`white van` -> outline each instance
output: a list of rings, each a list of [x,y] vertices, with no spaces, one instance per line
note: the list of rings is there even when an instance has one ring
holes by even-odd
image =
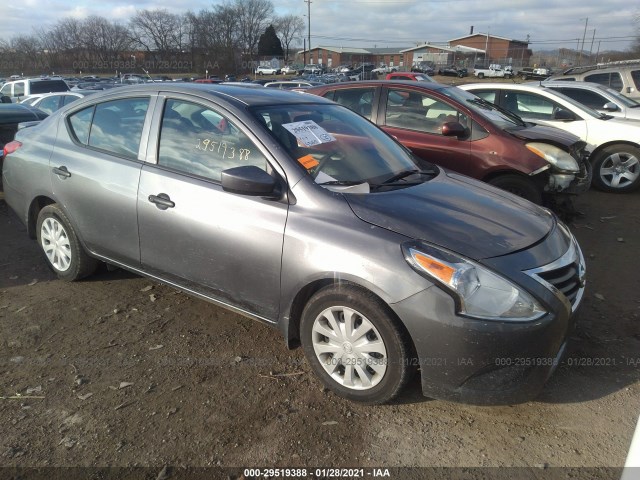
[[[66,82],[61,79],[22,79],[14,81],[10,81],[4,84],[0,90],[0,96],[7,96],[11,98],[12,102],[16,103],[24,98],[34,94],[38,94],[69,91],[70,89]]]

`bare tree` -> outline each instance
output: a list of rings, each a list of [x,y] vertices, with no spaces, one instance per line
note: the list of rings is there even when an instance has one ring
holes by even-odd
[[[137,12],[129,22],[133,41],[141,47],[150,52],[157,52],[161,56],[169,52],[180,51],[183,41],[182,37],[183,33],[182,23],[180,16],[170,13],[165,9],[160,9],[156,10],[142,10]]]
[[[215,5],[213,10],[202,10],[197,15],[191,14],[189,21],[194,24],[195,47],[202,57],[203,70],[219,73],[226,72],[236,72],[238,64],[237,52],[239,51],[241,43],[239,22],[237,12],[233,4]]]
[[[281,17],[277,17],[274,23],[274,26],[281,39],[284,48],[285,62],[289,62],[289,54],[290,46],[294,39],[300,35],[304,30],[305,26],[304,21],[301,17],[293,15],[286,15]]]
[[[250,61],[253,61],[257,51],[257,47],[260,36],[270,24],[273,16],[274,8],[271,0],[235,0],[234,5],[240,29],[240,36],[245,53]]]

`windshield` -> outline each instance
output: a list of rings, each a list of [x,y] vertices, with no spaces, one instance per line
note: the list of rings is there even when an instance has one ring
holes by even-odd
[[[607,87],[603,87],[604,90],[618,102],[622,104],[628,108],[636,108],[640,107],[640,103],[619,93],[619,92],[611,88]]]
[[[487,101],[469,92],[456,87],[440,89],[441,93],[457,101],[466,105],[478,114],[486,118],[503,130],[515,127],[525,126],[525,123],[516,115],[506,111]]]
[[[427,172],[422,172],[410,152],[377,127],[359,115],[340,105],[295,104],[253,108],[253,113],[266,127],[292,158],[300,164],[316,183],[333,190],[351,193],[368,193],[374,190],[382,190],[413,185],[427,180],[437,172],[436,167],[430,167]]]

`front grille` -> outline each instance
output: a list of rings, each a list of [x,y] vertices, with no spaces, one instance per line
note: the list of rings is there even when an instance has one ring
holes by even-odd
[[[572,306],[575,304],[579,292],[581,288],[580,271],[579,265],[577,263],[573,263],[554,270],[540,272],[538,275],[558,290],[568,299]]]
[[[585,286],[585,264],[583,256],[576,241],[572,238],[571,245],[565,254],[557,260],[547,265],[530,270],[525,272],[540,282],[557,295],[560,300],[564,302],[571,311],[575,311],[581,301]]]

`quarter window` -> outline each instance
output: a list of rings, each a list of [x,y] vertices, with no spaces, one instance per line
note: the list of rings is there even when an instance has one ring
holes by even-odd
[[[229,118],[215,111],[197,104],[180,100],[168,99],[165,104],[159,141],[158,164],[181,172],[202,177],[219,182],[223,170],[239,166],[254,165],[267,171],[267,161],[260,151],[251,141]]]

